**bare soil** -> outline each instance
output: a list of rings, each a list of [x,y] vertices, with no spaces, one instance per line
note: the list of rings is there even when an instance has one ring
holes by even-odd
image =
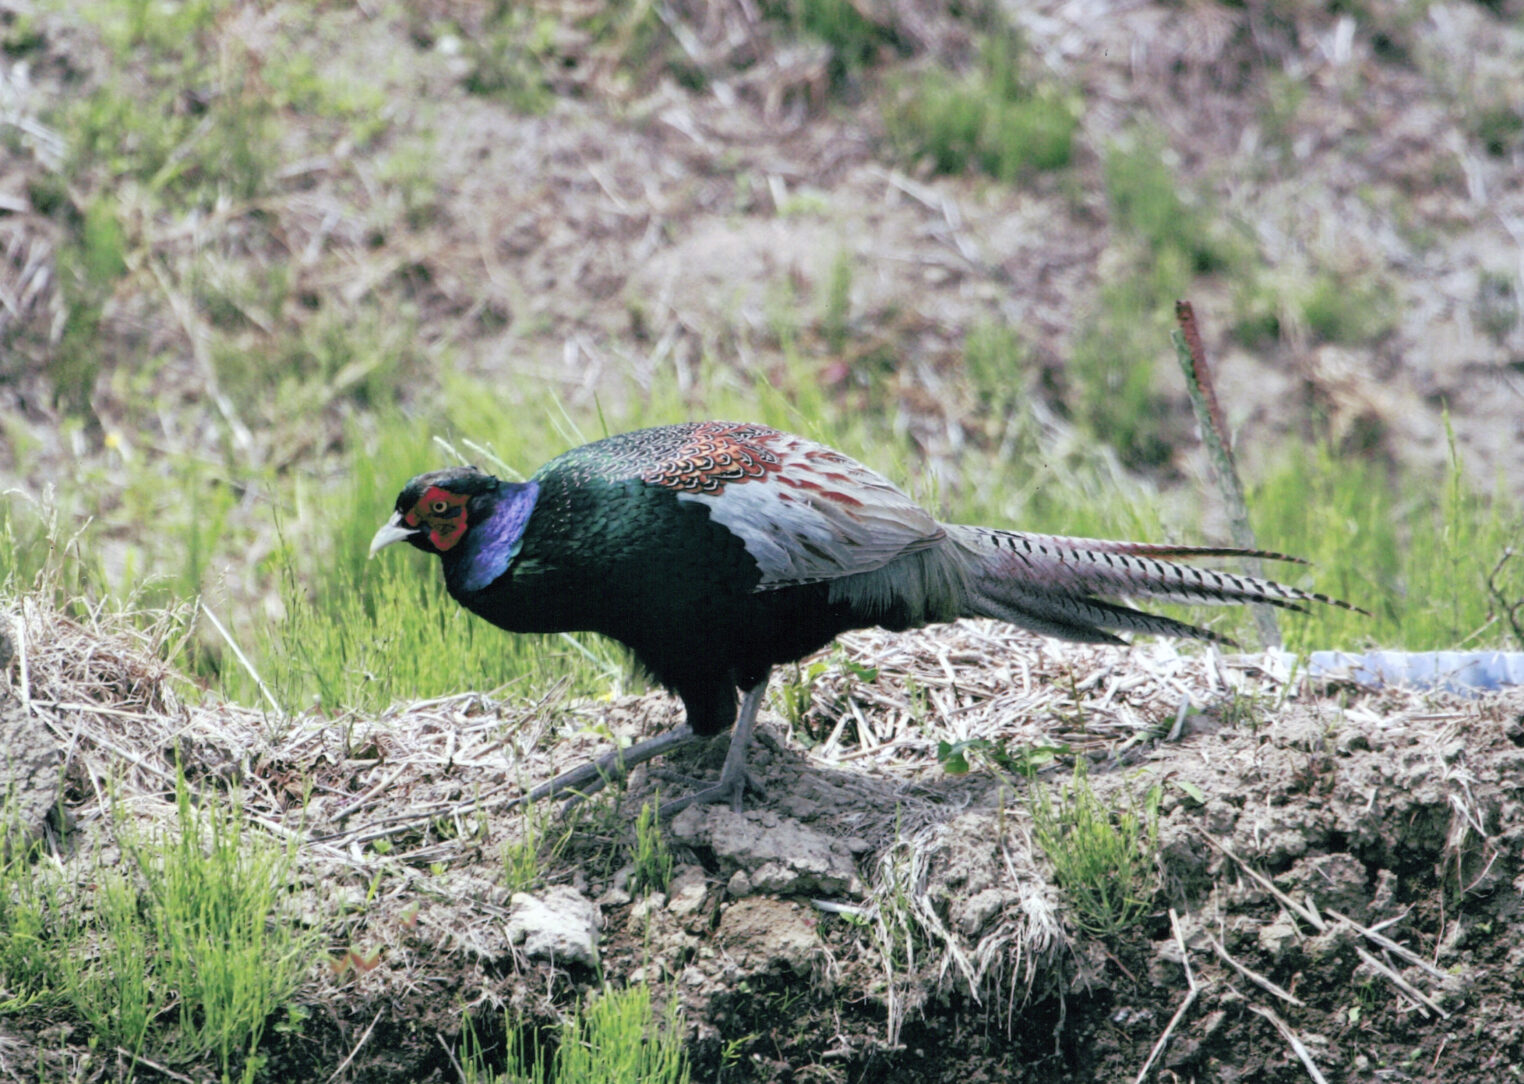
[[[872,681],[835,660],[817,681],[805,720],[792,731],[768,711],[752,766],[761,788],[744,810],[688,809],[666,827],[678,868],[666,892],[629,891],[635,810],[658,789],[669,797],[719,766],[724,741],[674,756],[558,822],[568,838],[542,865],[533,897],[573,900],[593,917],[587,959],[549,956],[524,935],[525,901],[504,887],[502,848],[524,834],[524,816],[505,805],[530,782],[606,746],[672,725],[677,705],[660,695],[609,702],[500,703],[473,694],[401,707],[380,719],[300,717],[279,726],[247,708],[179,703],[172,675],[125,634],[84,629],[34,608],[26,614],[29,711],[67,757],[63,808],[71,830],[48,837],[59,867],[87,878],[121,812],[159,822],[172,815],[171,756],[179,756],[196,788],[237,788],[254,827],[302,839],[288,910],[320,932],[322,948],[297,999],[307,1019],[264,1040],[271,1078],[376,1081],[448,1080],[465,1015],[491,1047],[508,1008],[523,1026],[547,1026],[600,984],[643,982],[682,1001],[698,1081],[1075,1081],[1136,1079],[1159,1043],[1152,1080],[1487,1080],[1524,1060],[1524,692],[1474,697],[1284,683],[1274,660],[1057,645],[984,624],[848,637],[848,656],[877,664]],[[1062,788],[1078,755],[1107,806],[1125,810],[1160,787],[1156,878],[1139,921],[1116,932],[1091,933],[1031,835],[1030,788]],[[63,1079],[115,1079],[125,1062],[81,1057],[86,1036],[75,1020],[17,1014],[0,1024],[12,1079],[40,1062]],[[1073,751],[1028,780],[980,766],[958,777],[936,767],[934,748],[965,726],[1019,751],[1039,736]],[[12,666],[10,711],[25,714]],[[113,807],[95,781],[117,779]]]

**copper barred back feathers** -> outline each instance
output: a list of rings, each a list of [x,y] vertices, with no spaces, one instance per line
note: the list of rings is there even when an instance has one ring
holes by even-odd
[[[668,455],[659,465],[645,471],[641,476],[645,481],[679,491],[696,491],[713,494],[722,492],[726,483],[763,478],[769,471],[777,471],[781,465],[781,459],[762,445],[770,431],[755,427],[737,427],[711,423],[698,423],[688,432],[681,447]]]

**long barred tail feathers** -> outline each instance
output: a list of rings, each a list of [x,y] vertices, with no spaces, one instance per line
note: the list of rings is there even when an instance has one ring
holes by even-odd
[[[1109,601],[1116,598],[1145,598],[1195,605],[1268,604],[1299,611],[1313,601],[1365,613],[1347,602],[1266,579],[1179,563],[1175,559],[1246,557],[1302,563],[1299,559],[1268,551],[1221,547],[1195,547],[1052,536],[956,525],[947,530],[971,557],[969,605],[974,615],[994,617],[1062,638],[1090,642],[1117,642],[1107,630],[1129,631],[1207,640],[1231,645],[1233,641],[1209,630]]]

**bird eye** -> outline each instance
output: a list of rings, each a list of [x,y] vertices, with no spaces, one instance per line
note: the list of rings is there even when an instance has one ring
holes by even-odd
[[[438,515],[442,515],[448,511],[449,505],[447,501],[440,499],[433,501],[430,505],[430,509],[433,514]]]

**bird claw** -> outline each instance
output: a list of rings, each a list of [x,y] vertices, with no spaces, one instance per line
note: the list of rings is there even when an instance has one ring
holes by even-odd
[[[572,795],[563,805],[561,811],[563,817],[582,802],[612,782],[624,779],[631,769],[660,755],[678,748],[694,740],[691,730],[684,724],[652,739],[648,739],[626,749],[617,749],[578,766],[533,789],[510,804],[511,808],[547,799],[556,799],[572,791]]]
[[[733,811],[738,813],[742,811],[742,801],[745,791],[749,788],[760,795],[765,794],[765,790],[751,773],[743,768],[733,779],[726,779],[723,773],[718,781],[691,794],[662,804],[659,810],[659,817],[668,819],[690,806],[697,805],[720,804],[728,801]]]

